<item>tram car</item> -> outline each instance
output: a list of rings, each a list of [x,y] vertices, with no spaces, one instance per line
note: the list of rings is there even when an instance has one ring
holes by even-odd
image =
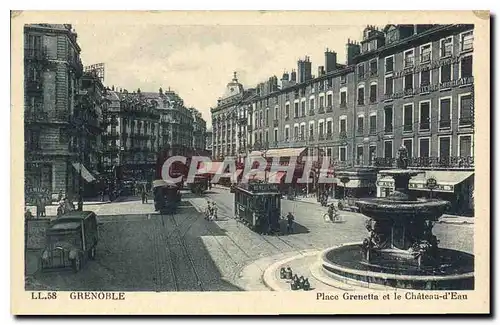
[[[234,211],[236,220],[240,221],[254,231],[260,233],[268,233],[279,232],[280,227],[279,222],[281,214],[281,195],[278,184],[252,182],[247,183],[241,183],[234,186]]]

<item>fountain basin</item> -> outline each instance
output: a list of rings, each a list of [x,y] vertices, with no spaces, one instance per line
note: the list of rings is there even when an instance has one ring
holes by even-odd
[[[439,257],[433,266],[418,267],[410,263],[402,263],[398,260],[385,260],[381,263],[370,263],[363,260],[362,243],[353,243],[325,250],[320,257],[324,272],[334,280],[362,287],[378,288],[383,289],[391,288],[425,290],[472,290],[474,286],[474,256],[464,252],[439,247]]]
[[[436,221],[446,210],[449,206],[449,202],[440,200],[411,200],[395,201],[384,198],[371,198],[359,200],[356,203],[359,208],[361,213],[368,217],[378,220],[379,219],[385,219],[398,220],[409,218],[416,218]]]

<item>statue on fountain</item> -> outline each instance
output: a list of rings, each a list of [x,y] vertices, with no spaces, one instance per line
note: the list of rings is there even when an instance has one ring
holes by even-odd
[[[406,147],[402,144],[400,148],[398,149],[397,168],[406,169],[407,169],[408,165],[408,151]]]

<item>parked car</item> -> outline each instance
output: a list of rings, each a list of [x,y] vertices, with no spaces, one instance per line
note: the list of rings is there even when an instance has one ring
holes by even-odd
[[[72,211],[62,215],[52,222],[46,232],[46,244],[41,257],[41,262],[42,270],[58,268],[63,268],[72,267],[75,272],[78,272],[88,260],[94,260],[96,257],[96,251],[98,240],[97,215],[91,211]]]

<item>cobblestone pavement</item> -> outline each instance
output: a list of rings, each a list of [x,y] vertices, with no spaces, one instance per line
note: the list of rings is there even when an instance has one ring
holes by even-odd
[[[327,209],[301,202],[282,200],[282,215],[292,210],[297,222],[294,234],[279,236],[262,236],[251,231],[233,219],[233,195],[226,189],[214,188],[203,197],[196,196],[190,193],[183,193],[183,204],[176,215],[154,215],[152,203],[143,204],[135,198],[109,204],[102,204],[95,207],[87,206],[86,210],[95,210],[99,216],[100,238],[96,260],[88,262],[80,272],[62,271],[38,272],[34,282],[58,290],[183,291],[216,291],[239,290],[246,287],[244,281],[253,275],[242,272],[246,266],[258,260],[310,250],[320,250],[343,243],[361,241],[366,235],[364,224],[366,218],[359,213],[341,212],[346,222],[337,224],[327,223],[322,219]],[[440,246],[473,252],[473,225],[436,224],[434,231],[441,241]],[[207,199],[217,202],[220,220],[211,222],[204,219],[202,212],[205,208]],[[256,262],[252,272],[259,279],[264,272],[265,265]],[[255,289],[262,288],[258,284]]]
[[[29,290],[41,289],[62,290],[101,290],[134,291],[235,291],[242,290],[227,282],[212,259],[204,244],[204,237],[223,236],[222,230],[207,221],[190,206],[181,206],[176,215],[167,215],[151,214],[151,205],[148,213],[141,214],[99,215],[99,225],[100,241],[97,248],[97,257],[95,261],[88,261],[80,272],[74,273],[70,270],[52,270],[37,273],[27,286]],[[136,201],[131,209],[146,209],[146,205]],[[127,209],[124,204],[115,210]],[[110,212],[115,209],[108,208]]]

